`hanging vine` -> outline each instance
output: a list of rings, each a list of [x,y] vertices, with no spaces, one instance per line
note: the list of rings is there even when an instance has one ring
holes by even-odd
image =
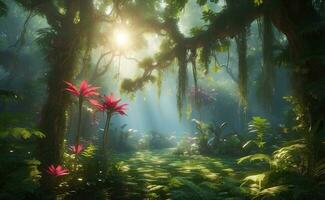
[[[185,99],[186,95],[186,90],[188,85],[187,66],[187,62],[186,57],[187,52],[186,49],[182,48],[179,48],[178,54],[177,57],[179,70],[178,68],[178,79],[177,98],[177,106],[180,119],[182,116],[183,103]]]
[[[238,85],[240,97],[240,102],[243,107],[247,107],[247,81],[248,73],[247,60],[246,55],[247,57],[247,30],[245,27],[236,37],[237,50],[238,56]]]
[[[159,99],[161,95],[162,84],[163,78],[163,74],[162,70],[158,70],[156,85],[157,85],[157,93]]]
[[[197,73],[196,59],[197,55],[196,53],[196,49],[192,50],[191,51],[190,60],[192,67],[192,72],[194,84],[195,96],[195,105],[199,108],[200,105],[199,104],[197,92],[198,88]]]

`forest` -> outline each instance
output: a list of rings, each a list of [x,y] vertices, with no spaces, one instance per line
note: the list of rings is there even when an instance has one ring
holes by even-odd
[[[0,0],[0,200],[180,200],[325,200],[325,0]]]

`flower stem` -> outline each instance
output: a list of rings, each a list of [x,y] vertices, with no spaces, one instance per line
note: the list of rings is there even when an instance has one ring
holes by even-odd
[[[79,99],[79,109],[78,124],[76,138],[76,144],[74,145],[78,146],[80,141],[80,136],[81,126],[82,112],[82,108],[83,100],[81,96]]]
[[[78,123],[76,135],[75,148],[76,149],[75,156],[75,171],[77,167],[77,151],[79,146],[80,140],[81,125],[82,115],[82,110],[83,98],[81,97],[79,97],[79,108],[78,115],[79,113],[78,118]]]
[[[108,143],[109,125],[110,127],[111,116],[112,116],[110,112],[107,112],[107,117],[104,130],[103,139],[103,146],[104,156],[106,156],[106,151]]]
[[[103,155],[102,159],[103,169],[103,175],[106,176],[107,169],[108,165],[107,158],[107,153],[108,137],[109,128],[111,117],[112,116],[110,112],[106,112],[107,116],[106,120],[105,125],[103,136]]]

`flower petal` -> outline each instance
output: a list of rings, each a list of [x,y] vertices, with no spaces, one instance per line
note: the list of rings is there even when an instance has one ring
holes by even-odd
[[[83,94],[84,92],[88,87],[88,82],[85,80],[83,80],[80,85],[80,93]]]
[[[76,96],[79,96],[80,95],[79,91],[71,89],[72,88],[66,88],[65,90]]]
[[[100,102],[98,100],[92,99],[88,101],[90,102],[90,103],[98,109],[98,110],[103,111],[105,107],[105,105],[104,105]]]

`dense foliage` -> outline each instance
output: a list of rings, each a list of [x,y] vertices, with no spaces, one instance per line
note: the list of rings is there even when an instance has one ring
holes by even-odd
[[[324,199],[325,179],[325,46],[325,0],[319,0],[155,0],[0,0],[0,199],[208,199]],[[161,119],[169,118],[175,109],[181,131]],[[125,121],[129,114],[137,113],[127,121],[137,125],[142,117],[145,122],[145,130],[131,127]],[[167,127],[168,132],[159,129],[157,124]],[[159,95],[156,100],[151,94],[153,90]],[[149,86],[153,83],[157,85],[155,89]],[[169,97],[169,104],[163,101]]]

